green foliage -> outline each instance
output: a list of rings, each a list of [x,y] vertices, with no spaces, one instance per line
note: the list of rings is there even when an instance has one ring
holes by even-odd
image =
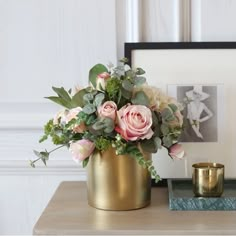
[[[63,87],[59,88],[53,87],[52,88],[54,91],[58,96],[59,97],[54,96],[46,97],[48,99],[52,101],[69,109],[73,108],[71,96],[69,94]]]
[[[149,100],[146,94],[142,91],[138,91],[131,100],[132,104],[136,105],[140,105],[149,106]]]
[[[89,115],[95,112],[96,111],[96,107],[92,104],[86,104],[83,108],[83,112]]]
[[[167,122],[174,121],[176,119],[173,113],[172,109],[168,108],[165,108],[161,113],[163,120],[163,122]]]
[[[52,131],[54,127],[53,124],[53,119],[51,119],[45,124],[44,129],[44,134],[40,139],[39,141],[40,143],[48,139],[48,137]]]
[[[108,72],[107,68],[104,65],[100,64],[96,64],[95,66],[90,69],[89,74],[89,80],[91,84],[92,84],[95,89],[96,87],[96,79],[98,75],[104,72]]]
[[[116,78],[112,78],[108,79],[106,86],[106,91],[108,96],[108,100],[110,100],[116,102],[117,102],[118,95],[120,90],[121,81],[115,77]]]
[[[174,104],[168,104],[168,105],[171,109],[174,114],[178,109],[178,107]]]
[[[126,153],[135,158],[140,165],[144,168],[148,168],[146,169],[150,172],[151,176],[155,178],[155,181],[156,183],[161,180],[160,176],[157,173],[154,166],[152,165],[152,161],[150,160],[145,160],[144,156],[143,155],[140,151],[138,147],[137,146],[133,144],[128,144],[126,148]]]
[[[104,133],[108,134],[112,132],[113,131],[115,126],[114,121],[110,118],[107,117],[103,118],[98,118],[96,122],[92,125],[92,127],[94,130],[99,131],[100,134],[104,134]]]
[[[84,106],[84,102],[83,97],[87,92],[87,90],[85,89],[83,89],[79,91],[72,97],[72,103],[73,107],[79,107],[77,106],[82,107]]]
[[[100,151],[104,151],[108,149],[109,148],[111,144],[111,140],[104,138],[106,137],[101,136],[99,137],[97,137],[96,141],[95,139],[95,144],[96,148]]]
[[[34,154],[41,159],[45,166],[46,166],[46,162],[47,162],[49,158],[49,154],[46,150],[41,152],[39,152],[35,150],[34,149]],[[35,166],[33,162],[31,162],[31,166],[35,167]]]
[[[134,84],[137,86],[139,86],[145,83],[146,82],[146,78],[145,77],[137,76],[134,78]]]
[[[125,57],[119,60],[121,63],[128,63],[128,58],[125,58]]]
[[[103,102],[105,98],[105,95],[103,93],[99,93],[95,96],[94,103],[93,104],[97,107],[101,106],[101,105]]]
[[[159,150],[157,149],[161,149],[162,145],[162,142],[160,138],[159,137],[155,137],[156,136],[152,137],[152,138],[148,140],[144,140],[141,142],[141,146],[144,151],[152,153],[155,153]]]
[[[136,68],[136,75],[142,75],[146,73],[142,68]]]

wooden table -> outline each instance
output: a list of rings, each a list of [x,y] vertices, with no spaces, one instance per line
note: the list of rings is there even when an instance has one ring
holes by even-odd
[[[55,193],[48,205],[40,217],[33,230],[33,235],[67,235],[106,234],[110,235],[115,234],[123,234],[146,235],[150,234],[157,235],[181,235],[185,234],[190,235],[192,234],[197,235],[236,235],[236,211],[170,211],[168,208],[168,193],[167,188],[152,188],[152,202],[150,206],[139,210],[127,211],[105,211],[96,209],[88,206],[86,197],[86,186],[85,182],[62,182]]]

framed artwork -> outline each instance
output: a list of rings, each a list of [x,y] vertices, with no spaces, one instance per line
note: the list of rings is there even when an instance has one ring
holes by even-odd
[[[153,162],[159,173],[162,178],[191,178],[192,170],[192,164],[200,162],[217,162],[225,165],[225,174],[226,178],[236,178],[236,75],[236,42],[193,42],[189,43],[125,43],[125,55],[129,60],[130,66],[143,68],[146,72],[146,76],[148,84],[160,88],[171,96],[176,98],[183,105],[184,125],[184,130],[180,138],[186,152],[186,156],[184,160],[172,160],[163,148],[153,155]]]

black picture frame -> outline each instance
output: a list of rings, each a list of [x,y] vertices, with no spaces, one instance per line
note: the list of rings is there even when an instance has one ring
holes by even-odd
[[[175,50],[180,56],[184,54],[188,50],[192,52],[202,50],[200,51],[206,52],[206,57],[209,53],[207,52],[216,52],[216,56],[226,58],[224,59],[229,60],[230,67],[229,67],[232,71],[232,79],[235,74],[235,81],[236,79],[236,64],[234,69],[233,64],[226,54],[225,56],[224,53],[226,51],[221,49],[227,49],[227,52],[233,52],[232,57],[236,62],[236,42],[142,42],[138,43],[125,43],[125,50],[124,52],[125,56],[128,60],[128,64],[133,67],[134,56],[136,52],[141,50],[146,53],[150,52],[154,50],[160,51],[160,50],[168,52],[168,50]],[[152,186],[166,186],[167,182],[165,177],[162,181],[156,184],[152,180]],[[226,82],[228,87],[234,85],[234,82]],[[214,62],[209,61],[209,67],[214,67]],[[226,168],[229,168],[232,173],[232,167],[228,162]],[[222,78],[222,83],[224,83],[224,78]],[[234,178],[235,176],[229,176],[230,178]],[[216,62],[216,71],[218,68]],[[236,95],[236,86],[235,88],[235,97]],[[141,67],[144,65],[138,65]],[[226,91],[226,97],[228,96]],[[226,71],[228,67],[224,70]],[[200,70],[202,68],[197,68]],[[223,164],[225,164],[222,159]],[[227,154],[231,155],[232,153]],[[230,99],[232,100],[232,98],[228,98]],[[233,81],[233,79],[230,80]]]

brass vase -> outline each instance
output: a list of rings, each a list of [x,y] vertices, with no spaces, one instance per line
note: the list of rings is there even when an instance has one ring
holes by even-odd
[[[151,177],[148,170],[139,165],[135,159],[128,155],[116,155],[115,149],[111,147],[106,152],[97,152],[90,156],[89,162],[87,166],[87,182],[88,202],[90,206],[100,209],[107,210],[129,210],[142,208],[150,204],[151,190]],[[151,159],[151,154],[147,153],[143,153],[146,160]]]

